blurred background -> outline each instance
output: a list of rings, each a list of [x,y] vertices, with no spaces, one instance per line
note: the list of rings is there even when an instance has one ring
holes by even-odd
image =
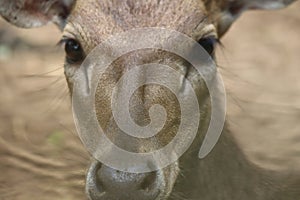
[[[85,173],[90,159],[77,136],[73,123],[69,96],[63,73],[64,52],[61,47],[55,46],[60,39],[60,32],[53,26],[29,30],[17,29],[0,19],[0,196],[0,200],[21,200],[34,199],[45,200],[62,199],[67,200],[85,199],[84,190]],[[300,46],[300,1],[286,9],[274,12],[266,11],[254,11],[244,14],[234,25],[221,41],[224,47],[218,48],[217,57],[227,90],[228,120],[233,133],[249,160],[261,167],[300,177]]]

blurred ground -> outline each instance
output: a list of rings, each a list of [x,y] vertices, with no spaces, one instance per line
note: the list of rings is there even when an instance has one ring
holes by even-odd
[[[75,133],[67,88],[63,73],[63,59],[64,53],[61,48],[55,46],[61,37],[55,26],[32,30],[24,30],[15,28],[0,20],[0,92],[1,96],[0,103],[0,200],[24,200],[35,199],[40,200],[67,199],[85,199],[84,192],[84,183],[85,171],[88,165],[88,157]]]
[[[60,40],[60,33],[52,26],[31,30],[25,30],[14,28],[1,19],[0,24],[0,169],[0,200],[21,200],[33,199],[46,200],[60,199],[69,200],[84,199],[84,176],[89,157],[77,137],[73,124],[71,110],[62,68],[63,60],[63,50],[54,46]],[[218,50],[218,58],[227,90],[228,100],[228,117],[231,128],[246,154],[251,161],[264,168],[298,174],[300,170],[300,70],[300,2],[286,9],[276,12],[249,12],[239,19],[222,41],[224,48]]]
[[[222,39],[225,47],[222,51],[219,62],[222,68],[223,76],[227,88],[228,102],[228,112],[231,129],[240,142],[243,149],[252,161],[259,165],[268,169],[294,171],[300,172],[300,81],[299,77],[300,73],[300,2],[298,2],[287,9],[274,12],[250,12],[245,14],[232,28],[226,36]]]

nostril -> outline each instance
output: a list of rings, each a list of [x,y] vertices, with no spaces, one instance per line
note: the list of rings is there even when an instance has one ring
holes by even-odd
[[[106,190],[105,186],[99,177],[98,179],[97,177],[96,182],[96,186],[99,192],[104,192]]]
[[[101,163],[95,162],[93,162],[88,172],[87,177],[86,187],[86,191],[89,197],[89,199],[101,199],[105,194],[104,186],[100,179],[98,178],[97,174],[102,165]]]
[[[140,186],[140,188],[141,190],[150,191],[153,189],[154,189],[157,178],[157,174],[154,172],[149,173],[146,177],[145,177]]]

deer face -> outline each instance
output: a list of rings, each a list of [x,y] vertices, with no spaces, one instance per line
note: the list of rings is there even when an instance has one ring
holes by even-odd
[[[71,94],[74,86],[74,75],[88,54],[99,44],[111,35],[136,28],[151,27],[158,27],[171,29],[183,33],[197,41],[212,57],[216,42],[227,30],[235,19],[245,10],[263,8],[281,8],[292,1],[277,1],[257,0],[253,1],[239,0],[216,0],[212,1],[200,0],[149,0],[142,1],[128,0],[124,1],[110,0],[41,0],[37,1],[29,0],[10,1],[0,0],[0,14],[10,22],[21,27],[29,27],[40,26],[51,21],[57,24],[63,32],[63,42],[66,50],[65,73]],[[196,92],[202,116],[209,116],[209,95],[199,75],[184,60],[173,54],[163,51],[156,51],[147,49],[127,54],[117,59],[101,77],[96,90],[95,101],[95,107],[98,121],[106,131],[108,137],[120,147],[138,153],[150,151],[163,147],[175,136],[180,120],[180,108],[176,103],[176,97],[169,91],[158,85],[148,85],[138,88],[132,96],[130,104],[130,114],[135,123],[141,126],[146,126],[150,122],[149,109],[157,103],[165,108],[168,116],[164,127],[158,135],[146,141],[137,139],[128,148],[128,137],[123,135],[114,120],[110,106],[112,90],[120,78],[135,65],[150,63],[162,63],[169,66],[191,81]],[[145,200],[168,199],[177,181],[180,169],[193,160],[186,159],[175,162],[163,169],[147,173],[133,173],[118,171],[97,161],[93,162],[88,172],[86,183],[87,194],[90,199],[97,200],[114,199]],[[179,79],[174,81],[179,91],[186,93],[185,81]],[[207,117],[201,119],[202,129],[207,129]],[[136,78],[147,78],[142,70]],[[200,129],[197,137],[200,143],[202,137]],[[190,191],[197,191],[196,187]],[[189,187],[194,187],[192,182]]]
[[[216,28],[207,17],[205,8],[203,3],[198,1],[115,1],[78,1],[69,17],[63,33],[66,43],[67,57],[65,67],[66,75],[70,88],[73,88],[73,76],[86,55],[100,43],[111,35],[136,28],[147,27],[162,27],[182,32],[200,42],[212,55],[217,35]],[[100,79],[101,84],[98,85],[96,95],[96,112],[99,123],[105,128],[107,136],[120,147],[137,153],[146,152],[162,148],[175,136],[180,122],[180,108],[174,95],[163,87],[156,85],[146,85],[136,90],[130,101],[130,114],[135,123],[142,127],[150,123],[149,110],[153,105],[158,104],[165,108],[168,118],[161,132],[151,139],[146,140],[129,138],[118,127],[114,120],[111,109],[111,93],[119,79],[134,66],[150,63],[159,63],[167,65],[179,72],[184,77],[197,77],[196,71],[189,70],[189,65],[178,57],[167,52],[161,51],[143,50],[130,53],[118,59]],[[96,161],[90,167],[87,178],[87,192],[91,199],[165,199],[170,194],[179,172],[179,164],[176,162],[163,169],[148,173],[131,173],[118,171]],[[198,79],[199,84],[195,85],[199,99],[204,103],[208,94],[205,88]],[[178,79],[175,87],[180,88],[187,93],[183,81]],[[147,77],[145,70],[137,74],[137,79]],[[127,145],[129,140],[131,145]]]

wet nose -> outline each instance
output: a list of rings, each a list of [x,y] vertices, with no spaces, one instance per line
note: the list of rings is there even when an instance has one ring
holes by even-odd
[[[131,173],[119,171],[98,163],[97,166],[91,166],[95,168],[90,170],[88,174],[87,187],[87,191],[89,195],[92,200],[155,200],[159,193],[159,184],[158,177],[156,172],[146,173]]]

